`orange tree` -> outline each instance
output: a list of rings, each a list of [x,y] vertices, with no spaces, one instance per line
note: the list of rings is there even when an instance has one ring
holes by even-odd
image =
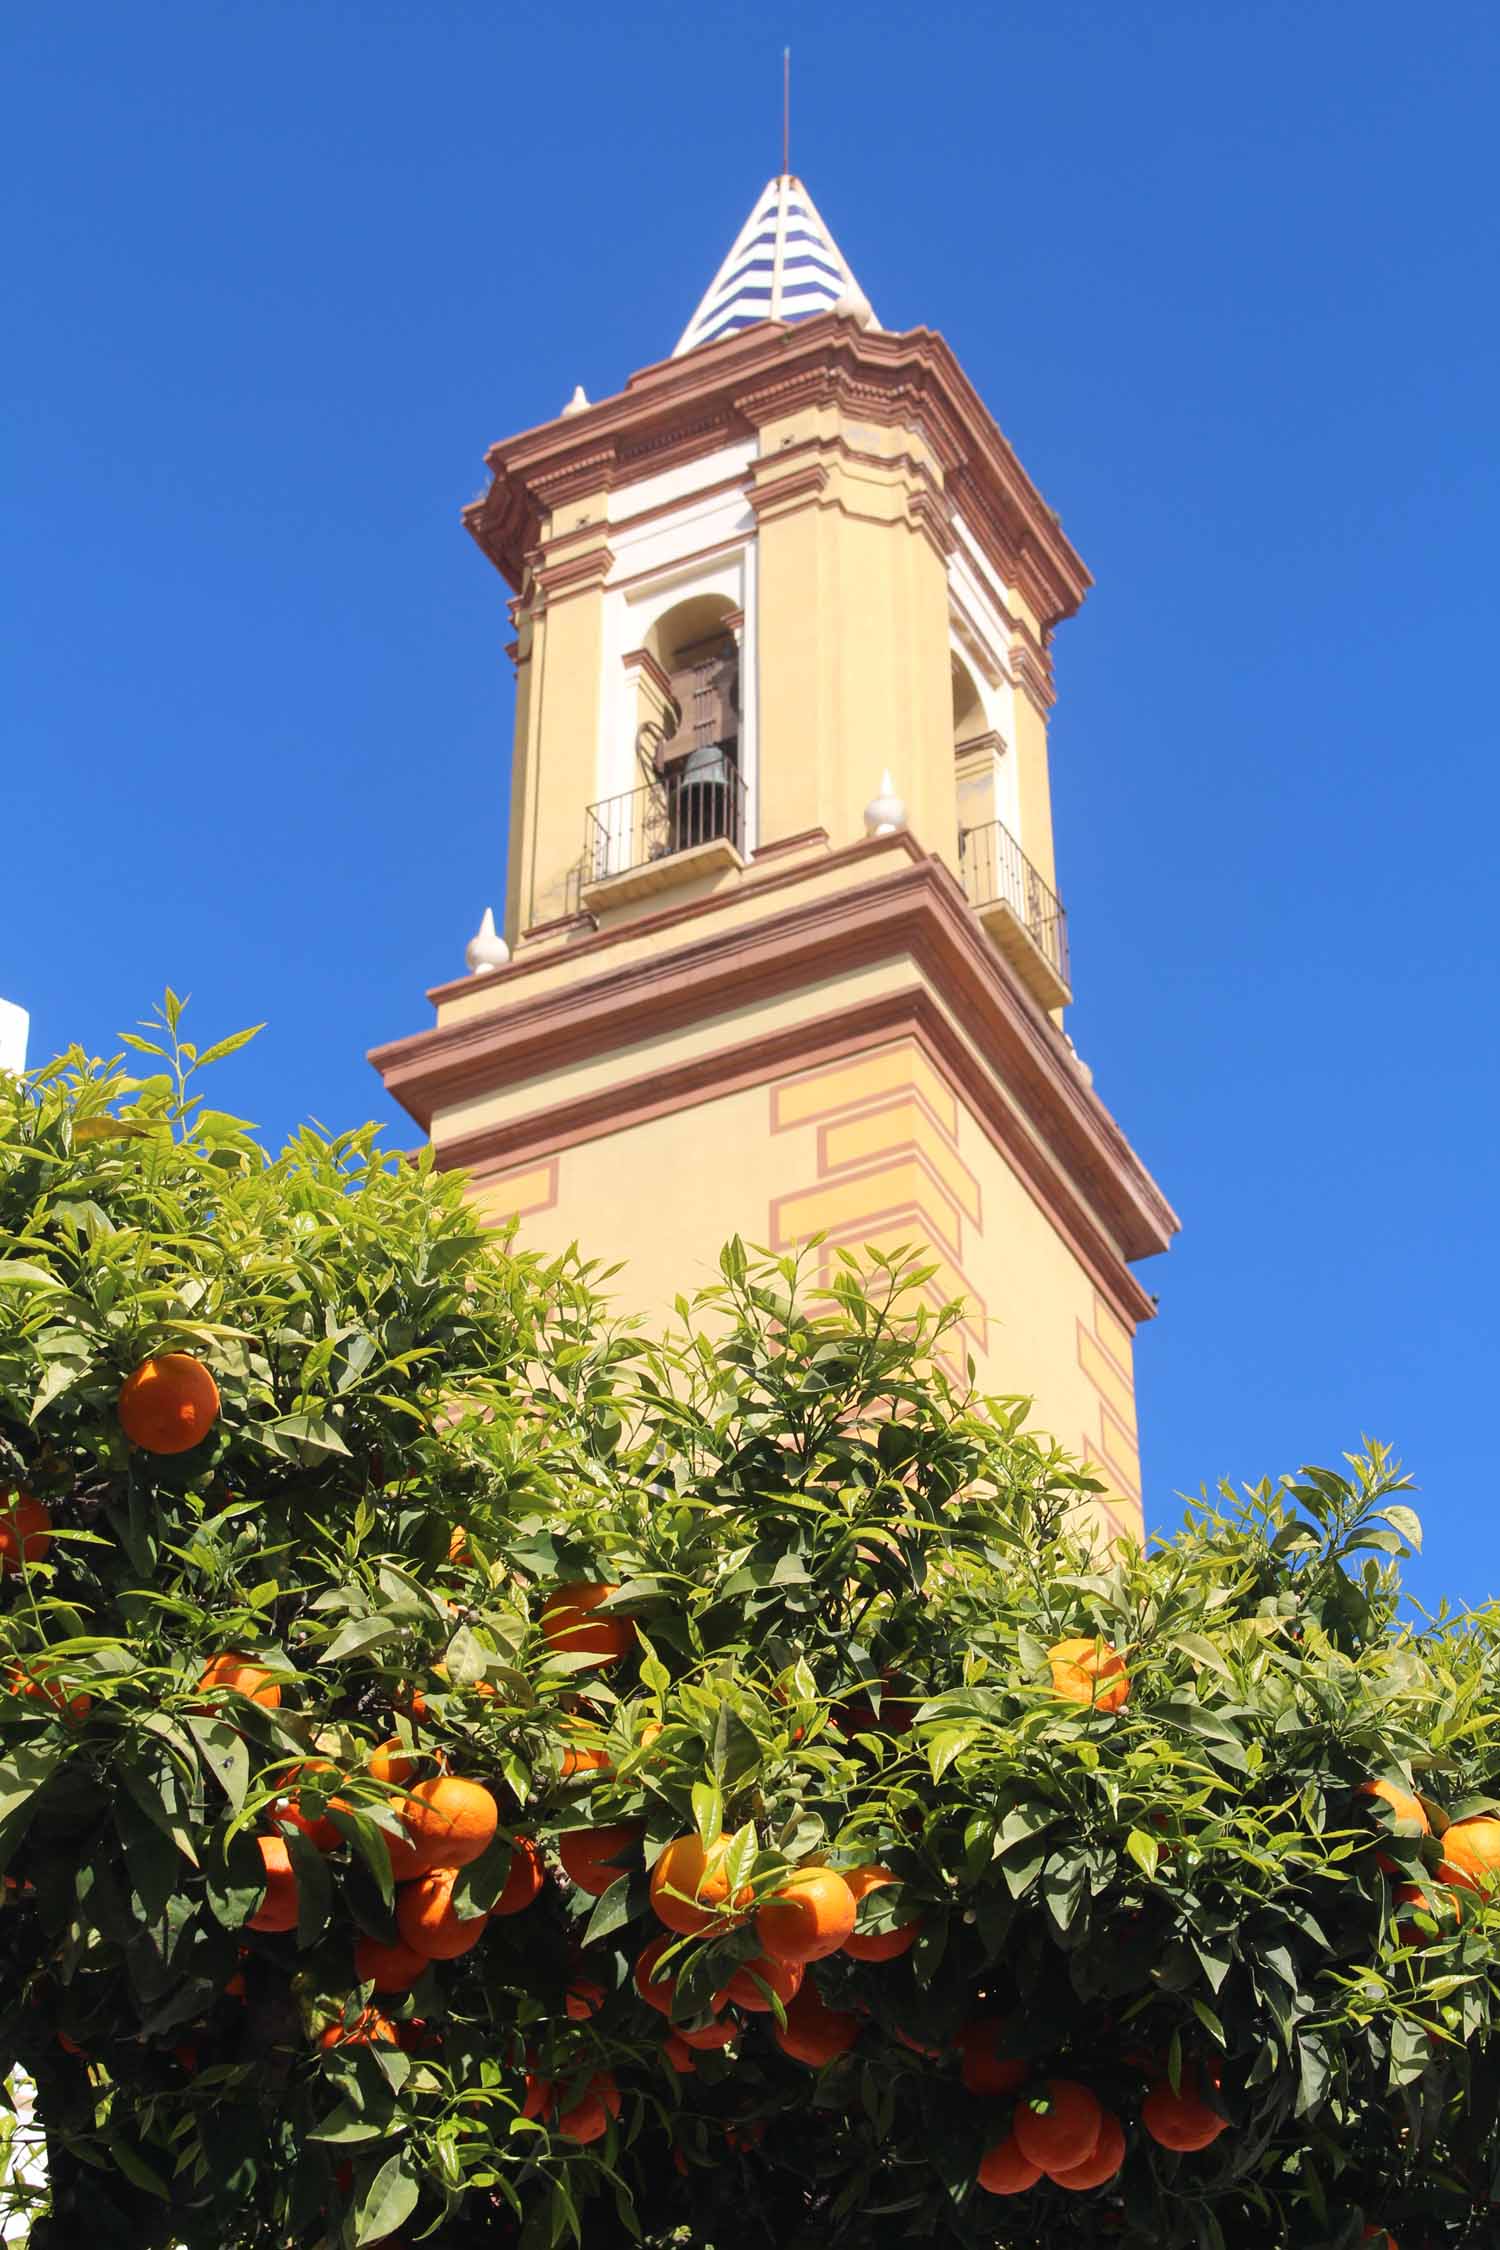
[[[482,1232],[450,1178],[378,1154],[370,1131],[263,1152],[239,1121],[201,1108],[171,997],[137,1078],[75,1055],[0,1094],[0,2031],[11,2083],[33,2082],[49,2166],[32,2244],[243,2250],[384,2243],[866,2247],[887,2244],[1220,2246],[1492,2243],[1497,2179],[1496,1652],[1494,1619],[1402,1623],[1395,1568],[1416,1527],[1383,1454],[1193,1507],[1174,1539],[1102,1553],[1072,1531],[1088,1480],[943,1371],[953,1331],[892,1318],[893,1274],[807,1296],[794,1269],[726,1252],[722,1282],[657,1346],[605,1320],[580,1268],[523,1258]]]

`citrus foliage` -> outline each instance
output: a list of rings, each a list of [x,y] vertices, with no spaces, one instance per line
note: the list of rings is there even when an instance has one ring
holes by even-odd
[[[1490,2242],[1497,2185],[1496,1942],[1484,1821],[1426,1835],[1490,1805],[1497,1701],[1494,1621],[1410,1633],[1397,1622],[1396,1560],[1416,1529],[1385,1456],[1194,1508],[1174,1541],[1102,1557],[1068,1530],[1088,1481],[1021,1430],[1018,1406],[958,1396],[930,1350],[854,1281],[800,1302],[793,1270],[726,1252],[723,1280],[668,1349],[610,1328],[577,1268],[512,1256],[481,1232],[449,1178],[377,1155],[370,1131],[263,1154],[240,1122],[197,1108],[172,1000],[148,1079],[72,1056],[6,1096],[0,1140],[0,1832],[0,2055],[36,2080],[53,2190],[33,2244],[246,2250],[385,2242],[886,2245],[1354,2246],[1379,2229],[1412,2246]],[[120,1426],[121,1387],[173,1354],[198,1365],[179,1426],[153,1367],[135,1445]]]

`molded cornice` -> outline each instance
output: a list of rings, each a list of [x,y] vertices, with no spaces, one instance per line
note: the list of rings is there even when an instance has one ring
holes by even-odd
[[[930,446],[943,474],[946,490],[1002,579],[1020,590],[1044,628],[1075,612],[1092,582],[1088,571],[941,336],[922,327],[902,334],[863,330],[850,318],[832,313],[789,326],[767,322],[642,371],[617,396],[503,441],[488,451],[491,487],[464,511],[465,526],[513,587],[520,586],[527,556],[543,538],[547,514],[563,500],[603,491],[712,451],[810,404],[836,404],[859,422],[916,429]]]
[[[1112,1118],[1081,1077],[1062,1038],[980,931],[952,874],[935,858],[919,856],[862,884],[797,900],[784,894],[807,870],[790,870],[766,883],[784,895],[767,916],[713,931],[721,897],[652,918],[664,936],[680,923],[682,941],[610,968],[606,932],[568,948],[569,981],[528,995],[524,976],[514,998],[472,1018],[375,1049],[370,1056],[390,1092],[426,1131],[436,1112],[505,1087],[538,1080],[534,1108],[437,1147],[444,1165],[509,1165],[799,1065],[809,1045],[858,1030],[850,1010],[758,1036],[742,1016],[727,1026],[724,1048],[580,1099],[548,1101],[545,1081],[561,1066],[639,1045],[895,956],[912,961],[920,981],[872,1004],[884,1028],[891,1009],[922,1036],[984,1129],[1118,1304],[1139,1319],[1153,1308],[1124,1262],[1165,1251],[1179,1221]],[[818,859],[819,869],[868,854],[867,844]]]

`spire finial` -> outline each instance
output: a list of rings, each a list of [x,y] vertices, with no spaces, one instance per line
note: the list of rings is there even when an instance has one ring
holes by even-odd
[[[783,119],[782,176],[787,177],[790,173],[789,151],[790,141],[790,49],[788,45],[783,52]]]
[[[510,948],[496,930],[492,908],[486,906],[478,929],[465,948],[465,958],[470,973],[476,975],[487,974],[505,966],[510,958]]]

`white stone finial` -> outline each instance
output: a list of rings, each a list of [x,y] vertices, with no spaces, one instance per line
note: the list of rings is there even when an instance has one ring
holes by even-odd
[[[581,383],[576,385],[573,394],[561,411],[563,419],[588,410],[590,402]]]
[[[872,837],[890,834],[906,827],[908,823],[907,809],[903,800],[896,795],[891,775],[887,770],[882,777],[880,792],[866,806],[863,817],[867,833]]]
[[[465,948],[465,959],[470,972],[476,975],[492,972],[506,965],[510,959],[510,948],[496,930],[492,908],[486,906],[478,929]]]
[[[1070,1035],[1063,1033],[1064,1039],[1069,1050],[1072,1063],[1086,1086],[1092,1089],[1094,1082],[1094,1075],[1090,1067],[1079,1054]]]
[[[861,329],[867,331],[877,326],[876,317],[869,300],[856,283],[851,282],[837,299],[832,309],[837,315],[854,320]]]

